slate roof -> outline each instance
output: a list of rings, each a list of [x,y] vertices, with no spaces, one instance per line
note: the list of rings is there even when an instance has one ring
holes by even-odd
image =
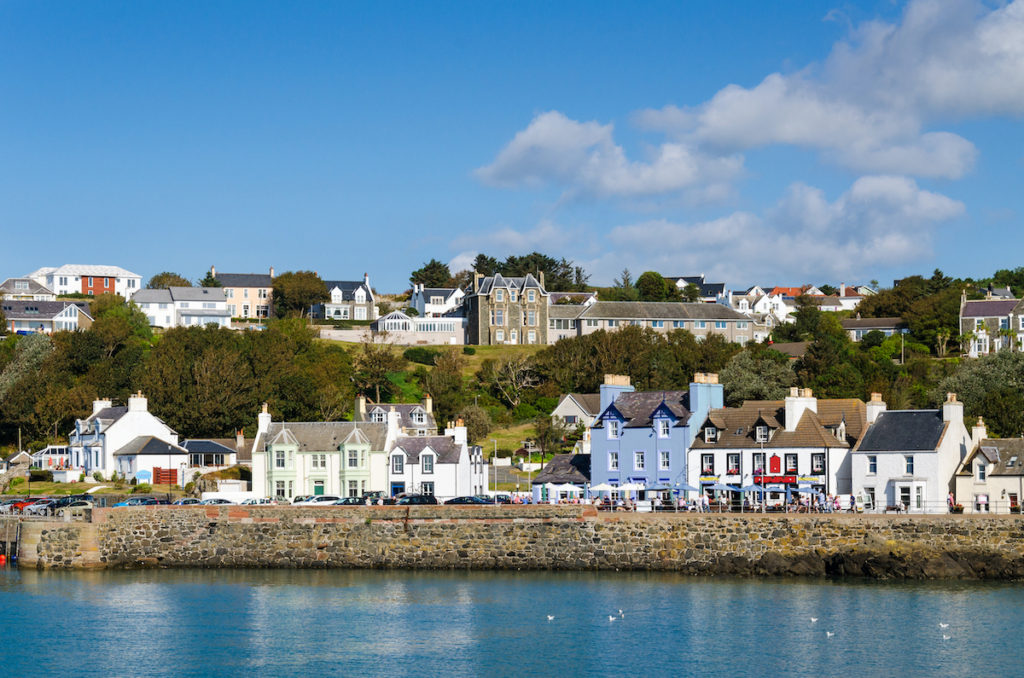
[[[560,305],[550,305],[548,308],[548,315],[549,319],[553,318],[572,319],[578,318],[583,314],[587,307],[580,305],[569,305],[564,304]]]
[[[856,329],[899,329],[907,326],[906,321],[900,317],[862,318],[846,318],[841,321],[842,327],[847,330]]]
[[[620,393],[613,403],[602,414],[613,408],[625,419],[624,428],[637,428],[650,427],[652,423],[652,417],[658,409],[664,404],[676,419],[675,427],[685,426],[690,419],[691,413],[688,408],[689,402],[689,393],[685,391],[646,391],[644,392],[628,392]],[[594,424],[593,428],[603,428],[603,418],[598,418]]]
[[[969,300],[964,303],[960,312],[961,317],[968,318],[980,318],[1010,316],[1018,302],[1015,298],[1008,300]]]
[[[868,429],[855,452],[922,451],[934,451],[938,446],[946,427],[941,410],[894,410],[880,413],[877,419]]]
[[[994,465],[988,473],[989,476],[1024,476],[1024,439],[1017,438],[1009,439],[983,439],[973,452],[969,454],[961,465],[958,475],[973,475],[973,461],[979,454],[986,457],[988,461]]]
[[[251,462],[251,452],[254,438],[244,438],[241,447],[238,447],[238,442],[236,438],[207,438],[203,439],[186,440],[182,442],[182,446],[191,451],[197,452],[222,453],[222,450],[211,447],[208,450],[203,444],[210,444],[226,448],[231,452],[236,453],[236,460],[240,463],[246,463]],[[201,444],[201,449],[194,449],[190,446],[194,444]]]
[[[582,393],[570,393],[569,395],[579,404],[584,411],[595,417],[600,411],[600,393],[594,393],[586,394]]]
[[[25,277],[23,278],[9,278],[0,284],[0,295],[14,296],[15,295],[37,295],[41,294],[50,295],[54,295],[54,292],[42,284],[31,278]],[[15,289],[15,282],[27,283],[27,288],[23,289]]]
[[[300,451],[308,451],[313,452],[338,450],[351,433],[354,428],[359,428],[366,436],[370,443],[372,450],[383,450],[386,441],[387,427],[385,423],[351,422],[278,422],[271,424],[262,442],[266,445],[281,433],[289,434],[296,442]]]
[[[98,419],[107,423],[108,426],[118,420],[126,414],[128,410],[128,406],[111,406],[113,407],[103,408],[98,412],[87,417],[84,421],[91,422]]]
[[[392,407],[400,414],[400,426],[403,428],[417,429],[424,428],[438,428],[434,415],[427,412],[421,403],[406,404],[398,403],[372,404],[367,401],[365,419],[357,412],[355,413],[356,421],[371,421],[370,416],[373,411],[378,408],[384,411],[385,415]],[[425,423],[419,424],[413,422],[412,415],[416,409],[422,410],[425,415]]]
[[[798,359],[804,357],[810,342],[775,342],[770,345],[771,349],[787,355],[792,359]]]
[[[269,274],[239,273],[222,273],[218,272],[214,277],[223,287],[234,288],[273,288],[273,279]]]
[[[785,431],[785,401],[745,401],[741,407],[713,409],[707,418],[718,430],[719,436],[717,442],[707,443],[701,434],[694,441],[692,448],[714,449],[719,448],[750,448],[762,446],[756,440],[756,426],[762,423],[774,430],[769,440],[763,444],[765,449],[776,448],[827,447],[833,448],[852,447],[860,437],[866,424],[866,410],[864,402],[857,399],[819,399],[816,404],[817,412],[805,410],[793,431]],[[833,431],[845,421],[847,435],[841,441]],[[701,422],[702,429],[706,422]]]
[[[181,446],[191,453],[212,454],[212,453],[223,454],[229,454],[236,453],[234,442],[229,446],[219,441],[208,439],[190,439],[182,442]]]
[[[549,303],[553,306],[558,304],[559,300],[564,299],[572,300],[575,302],[567,305],[580,305],[591,299],[597,299],[596,293],[590,292],[549,292]]]
[[[58,276],[83,276],[106,277],[130,277],[141,278],[138,274],[132,272],[117,266],[99,265],[66,264],[59,267],[43,267],[31,273],[27,277],[42,277],[51,275]]]
[[[420,292],[428,301],[431,296],[442,296],[446,300],[458,290],[458,288],[425,288]]]
[[[420,456],[428,447],[437,454],[436,463],[458,464],[463,447],[455,442],[451,436],[403,436],[396,440],[389,453],[399,449],[406,453],[407,462],[411,464],[418,464]]]
[[[188,451],[182,447],[152,436],[139,436],[134,439],[113,453],[114,456],[123,456],[152,455],[157,456],[180,455],[188,454]]]
[[[589,454],[559,454],[553,456],[536,477],[532,481],[533,485],[550,483],[582,485],[591,482],[591,458]]]
[[[158,289],[140,289],[132,297],[132,301],[139,303],[203,302],[225,302],[226,298],[223,288],[213,287],[171,287]],[[220,310],[219,314],[224,313]]]
[[[335,287],[341,292],[343,301],[353,301],[355,293],[360,287],[363,288],[368,301],[373,298],[372,292],[363,280],[351,281],[345,281],[335,280],[333,281],[325,281],[326,290],[330,293]]]
[[[88,302],[50,301],[12,300],[4,299],[0,305],[8,320],[15,320],[52,319],[69,306],[75,306],[89,318]]]
[[[680,320],[732,320],[749,321],[748,317],[722,304],[675,302],[639,302],[617,301],[597,301],[583,309],[579,317],[592,319],[599,318],[631,320],[661,319]]]
[[[699,288],[701,297],[714,297],[723,294],[725,290],[725,283],[707,283],[703,275],[698,276],[666,276],[665,279],[670,280],[678,286],[678,281],[683,281],[684,285],[693,284]]]
[[[492,290],[496,288],[513,289],[519,291],[531,288],[536,289],[543,295],[547,294],[535,277],[531,273],[521,277],[507,277],[500,274],[495,274],[497,275],[484,277],[480,281],[478,290],[466,296],[474,295],[485,296],[490,294]]]

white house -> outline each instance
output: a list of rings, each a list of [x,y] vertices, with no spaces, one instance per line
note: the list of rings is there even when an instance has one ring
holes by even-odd
[[[867,408],[867,429],[852,454],[853,492],[867,501],[878,510],[896,508],[914,513],[945,513],[947,509],[947,494],[953,490],[953,478],[961,462],[973,446],[972,436],[963,423],[963,405],[952,392],[939,410],[910,410],[888,411],[879,394],[873,393]]]
[[[25,276],[52,290],[56,295],[79,293],[93,295],[108,293],[118,294],[126,299],[141,288],[141,276],[118,266],[66,264],[59,267],[43,267]]]
[[[578,393],[570,393],[562,396],[558,404],[551,413],[552,420],[558,420],[571,429],[575,429],[581,425],[585,428],[583,438],[577,442],[574,448],[574,453],[590,454],[590,443],[591,427],[601,410],[599,393],[586,394]]]
[[[419,317],[431,317],[442,316],[453,311],[460,306],[465,293],[459,288],[426,288],[421,284],[414,284],[409,306],[415,309]]]
[[[486,489],[486,470],[481,447],[468,445],[466,428],[461,421],[449,424],[444,436],[401,436],[396,439],[388,453],[387,485],[389,493],[393,496],[403,493],[425,494],[435,496],[441,501],[458,496],[482,494]]]
[[[371,323],[371,331],[375,333],[387,333],[389,341],[395,344],[404,345],[426,344],[431,345],[463,345],[465,341],[468,319],[464,317],[442,316],[412,317],[400,311],[392,311]]]
[[[135,293],[132,300],[148,318],[151,326],[164,328],[215,325],[222,327],[230,327],[231,316],[223,288],[215,287],[171,287],[166,289],[143,289]]]
[[[687,483],[695,487],[724,483],[736,487],[757,485],[768,489],[770,502],[781,501],[787,491],[811,490],[828,494],[848,494],[851,487],[850,450],[859,438],[865,426],[865,404],[857,399],[816,399],[811,389],[793,388],[785,401],[745,401],[742,406],[712,409],[703,422],[689,451]]]
[[[116,469],[119,476],[142,483],[172,484],[183,486],[187,481],[188,451],[176,444],[151,436],[138,436],[113,453]]]
[[[121,472],[117,460],[119,456],[129,457],[128,464],[136,456],[133,474],[139,470],[151,470],[155,466],[175,470],[177,477],[175,481],[181,483],[188,460],[186,451],[178,446],[178,434],[157,417],[148,411],[148,400],[139,392],[129,398],[127,406],[113,406],[111,400],[96,400],[93,404],[93,413],[85,419],[76,420],[75,427],[69,435],[69,443],[67,447],[67,467],[91,475],[97,471],[108,478],[114,471]],[[170,457],[155,458],[145,463],[138,461],[137,457],[149,455],[154,447],[145,448],[151,438],[175,448],[169,452]]]
[[[334,320],[375,320],[379,316],[368,274],[364,272],[364,278],[360,281],[324,281],[329,295],[329,300],[318,310],[313,311],[315,315]]]
[[[0,334],[4,331],[20,334],[30,334],[35,333],[50,334],[57,331],[72,331],[89,328],[93,320],[88,311],[88,304],[83,302],[55,301],[30,301],[1,299],[0,306],[6,319],[6,327],[0,328]]]
[[[964,458],[955,474],[955,500],[964,507],[965,513],[1021,513],[1021,500],[1024,496],[1024,438],[996,439],[988,438],[984,423],[980,417],[972,430],[973,448]]]
[[[31,278],[26,277],[22,278],[9,278],[0,284],[0,297],[6,300],[43,301],[56,301],[56,296],[53,291]]]

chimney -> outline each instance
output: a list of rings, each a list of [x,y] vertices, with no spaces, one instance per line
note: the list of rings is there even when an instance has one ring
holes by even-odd
[[[109,399],[100,399],[94,401],[93,406],[93,413],[94,415],[100,412],[101,410],[112,407],[112,401]]]
[[[468,445],[467,430],[462,419],[458,419],[454,422],[448,422],[448,427],[445,431],[445,436],[453,438],[454,442],[460,445]]]
[[[791,432],[795,430],[805,410],[809,410],[816,413],[817,409],[817,403],[814,397],[811,389],[806,389],[792,388],[790,396],[785,399],[785,430]]]
[[[615,401],[619,394],[634,391],[634,389],[631,385],[629,376],[623,375],[615,375],[605,374],[604,384],[600,386],[600,406],[602,412],[611,404]]]
[[[368,290],[370,289],[370,281],[368,273],[364,273],[364,283]]]
[[[365,420],[366,410],[366,396],[359,392],[356,397],[355,403],[356,417],[356,421],[361,421]]]
[[[711,410],[724,407],[724,395],[723,386],[719,384],[718,373],[705,373],[699,372],[694,374],[693,382],[689,385],[689,409],[691,413],[691,421],[698,422],[689,427],[691,438],[686,441],[687,447],[693,442],[692,438],[696,435],[696,426],[706,418]]]
[[[956,421],[963,422],[963,404],[958,401],[955,393],[947,393],[947,398],[942,407],[942,418],[944,422],[951,422]]]
[[[846,293],[846,287],[845,283],[840,283],[839,292],[839,296],[841,297],[845,297]]]
[[[210,270],[210,274],[212,278],[216,278],[216,271],[215,266],[211,265]]]
[[[147,412],[147,399],[143,396],[141,390],[128,398],[128,412]]]
[[[432,396],[428,393],[424,393],[422,404],[428,415],[429,414],[432,414],[432,403],[433,405]]]
[[[874,423],[877,419],[879,415],[887,409],[887,404],[883,401],[880,393],[871,393],[870,401],[866,405],[866,422],[869,424]]]
[[[261,433],[266,433],[269,429],[272,419],[272,418],[268,410],[268,404],[264,401],[261,412],[258,416],[258,425],[257,436]]]
[[[401,415],[392,404],[386,416],[387,428],[387,440],[393,440],[398,436],[401,431]]]
[[[480,283],[484,276],[481,274],[474,271],[473,288],[473,292],[478,292],[480,287]]]
[[[982,417],[979,416],[976,423],[972,429],[972,435],[971,437],[974,445],[979,444],[983,439],[987,438],[987,429]]]
[[[540,285],[542,289],[546,289],[545,286],[545,276],[544,271],[538,271],[538,280]]]
[[[275,277],[275,271],[273,266],[272,265],[269,269],[269,274],[272,279]]]
[[[236,451],[240,452],[244,449],[245,443],[244,431],[242,429],[238,429],[236,433]]]

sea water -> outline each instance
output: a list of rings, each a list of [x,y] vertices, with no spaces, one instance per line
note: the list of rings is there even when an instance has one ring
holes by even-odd
[[[639,573],[176,570],[80,572],[23,571],[0,567],[0,673],[7,676],[63,675],[80,676],[590,676],[786,675],[826,677],[1023,675],[1024,585],[1003,583],[910,583],[777,579],[722,579]]]

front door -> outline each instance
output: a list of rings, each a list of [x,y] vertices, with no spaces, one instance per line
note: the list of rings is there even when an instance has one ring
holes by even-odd
[[[391,485],[391,496],[396,496],[405,492],[405,482],[393,482]]]
[[[314,482],[313,492],[315,496],[320,496],[324,495],[324,480],[318,480]]]

